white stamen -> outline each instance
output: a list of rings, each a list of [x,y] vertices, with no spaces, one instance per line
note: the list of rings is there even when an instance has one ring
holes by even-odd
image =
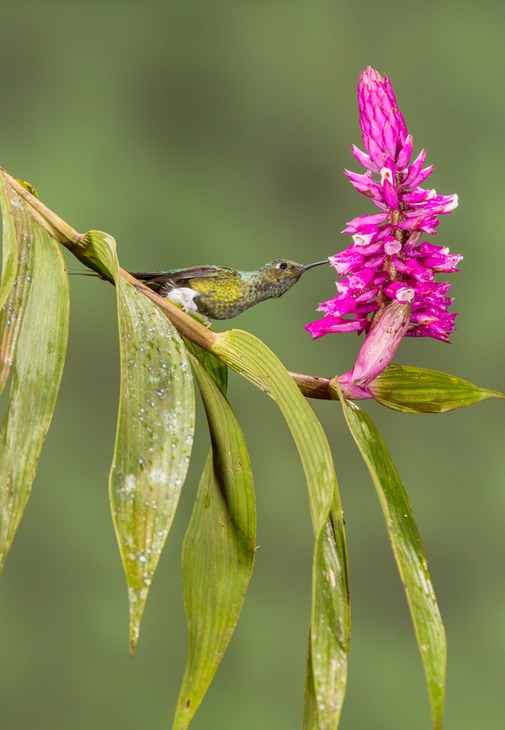
[[[352,237],[355,245],[360,246],[365,246],[369,244],[375,234],[354,234]]]
[[[381,185],[384,185],[384,181],[387,179],[392,185],[393,183],[393,173],[391,169],[386,167],[383,167],[380,172],[381,178]]]
[[[391,240],[393,241],[389,241],[384,244],[384,252],[388,255],[392,255],[397,253],[401,250],[402,246],[400,242],[396,240]]]
[[[406,288],[401,288],[397,290],[396,297],[397,301],[401,303],[411,302],[414,296],[415,292],[413,288],[409,288],[405,287]]]

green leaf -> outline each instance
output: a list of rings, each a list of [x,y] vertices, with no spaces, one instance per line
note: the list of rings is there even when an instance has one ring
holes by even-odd
[[[34,256],[34,247],[32,243],[34,224],[23,203],[2,176],[2,184],[0,184],[0,203],[2,211],[3,229],[3,238],[2,243],[4,258],[4,267],[2,271],[2,286],[0,300],[3,304],[0,310],[0,393],[4,391],[14,360],[17,340],[27,301],[30,287]]]
[[[17,195],[16,195],[9,186],[9,195],[3,174],[0,174],[1,181],[0,188],[0,208],[2,216],[2,273],[0,283],[0,310],[3,309],[9,295],[16,279],[17,268],[18,264],[18,247],[17,234],[14,221],[13,208],[17,208],[20,214],[16,217],[21,225],[27,218],[25,211],[21,215],[21,203]]]
[[[318,718],[317,707],[315,699],[314,685],[314,678],[312,670],[312,652],[310,632],[309,631],[309,636],[307,656],[304,695],[304,710],[302,730],[318,730]]]
[[[385,518],[394,554],[405,590],[427,681],[434,728],[440,730],[443,726],[446,662],[446,643],[444,629],[431,580],[423,547],[406,492],[387,448],[378,431],[369,416],[355,404],[340,398],[347,424],[368,468],[378,495]]]
[[[173,520],[189,464],[194,430],[194,391],[191,369],[184,345],[176,329],[155,304],[120,276],[114,238],[100,231],[89,231],[82,238],[81,258],[116,284],[120,341],[121,382],[116,442],[109,483],[112,516],[127,582],[130,618],[130,652],[134,654],[140,631],[140,625],[151,583],[164,545]]]
[[[174,516],[189,463],[194,431],[194,391],[190,365],[182,340],[171,323],[154,304],[119,276],[116,281],[120,335],[121,387],[115,451],[110,478],[110,497],[115,528],[128,586],[130,618],[130,652],[135,650],[148,591]]]
[[[368,386],[375,400],[388,407],[400,411],[416,413],[441,413],[470,405],[491,398],[505,398],[502,393],[478,387],[462,379],[441,372],[408,366],[391,365]]]
[[[0,285],[0,393],[2,393],[6,385],[14,358],[17,338],[25,307],[31,278],[31,269],[33,265],[33,249],[30,238],[32,221],[26,206],[9,183],[9,179],[0,171],[0,207],[2,215],[3,227],[2,247],[3,255],[2,275]],[[35,194],[33,187],[25,181],[18,181]]]
[[[187,728],[210,684],[229,643],[237,622],[252,572],[255,552],[255,503],[252,473],[247,448],[242,432],[230,405],[219,386],[198,361],[193,358],[193,366],[200,389],[209,424],[212,446],[200,483],[195,505],[184,543],[182,564],[185,601],[189,633],[189,656],[181,688],[173,726],[174,730]]]
[[[213,379],[219,387],[222,392],[226,395],[228,376],[228,370],[225,364],[223,363],[210,352],[197,345],[189,340],[183,339],[187,350],[196,358],[206,371]]]
[[[138,639],[141,620],[151,583],[174,516],[189,463],[194,431],[194,391],[190,365],[183,342],[175,329],[159,308],[120,276],[114,239],[106,233],[90,230],[82,239],[85,246],[83,256],[116,284],[120,338],[120,362],[121,374],[120,397],[115,449],[109,482],[112,514],[128,587],[130,622],[130,651],[134,653]]]
[[[81,240],[78,248],[71,249],[74,254],[82,263],[96,271],[104,278],[113,281],[117,284],[119,276],[119,266],[116,254],[116,243],[112,236],[104,232],[91,230],[85,233]]]
[[[230,330],[217,335],[213,351],[218,357],[269,395],[277,402],[290,429],[299,452],[307,481],[313,527],[316,538],[313,566],[312,607],[306,685],[306,708],[304,725],[305,729],[330,730],[337,728],[345,692],[350,623],[347,555],[341,505],[331,452],[323,429],[312,410],[280,361],[263,343],[249,333],[238,330]]]
[[[0,431],[0,566],[1,570],[28,500],[43,442],[48,430],[54,409],[65,359],[68,331],[69,303],[68,280],[64,263],[58,244],[37,224],[33,221],[24,204],[13,191],[8,190],[9,205],[5,207],[5,191],[1,194],[3,219],[4,243],[7,237],[7,250],[14,251],[13,236],[17,236],[19,243],[19,268],[7,257],[10,271],[18,269],[18,276],[8,292],[0,319],[0,323],[4,329],[0,336],[4,383],[12,366],[12,379],[7,408]],[[10,281],[12,275],[8,272],[2,283]]]

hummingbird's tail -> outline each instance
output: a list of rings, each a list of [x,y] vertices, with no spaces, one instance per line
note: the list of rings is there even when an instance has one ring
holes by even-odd
[[[141,281],[150,281],[155,280],[158,278],[165,278],[168,276],[159,272],[129,272],[131,275]]]
[[[165,274],[160,274],[160,272],[129,272],[132,276],[146,284],[150,288],[163,296],[167,296],[167,293],[172,290],[175,286],[174,282]],[[69,275],[76,275],[96,277],[101,277],[98,273],[91,270],[68,266],[67,269]]]
[[[154,272],[129,272],[133,277],[145,283],[150,288],[161,295],[166,296],[166,293],[177,286],[166,273]]]

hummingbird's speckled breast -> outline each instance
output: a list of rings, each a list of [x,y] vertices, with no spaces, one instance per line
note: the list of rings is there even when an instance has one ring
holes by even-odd
[[[250,305],[244,298],[247,294],[248,286],[242,280],[239,272],[231,270],[220,274],[215,277],[196,278],[188,282],[191,289],[198,292],[196,303],[200,313],[213,319],[228,319],[236,316]]]

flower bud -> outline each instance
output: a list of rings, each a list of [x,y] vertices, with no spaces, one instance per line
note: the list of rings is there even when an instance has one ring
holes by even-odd
[[[411,302],[403,303],[393,299],[382,311],[377,321],[368,332],[358,355],[356,363],[352,371],[351,382],[361,387],[365,386],[377,377],[391,362],[402,340],[409,325],[411,309]]]

